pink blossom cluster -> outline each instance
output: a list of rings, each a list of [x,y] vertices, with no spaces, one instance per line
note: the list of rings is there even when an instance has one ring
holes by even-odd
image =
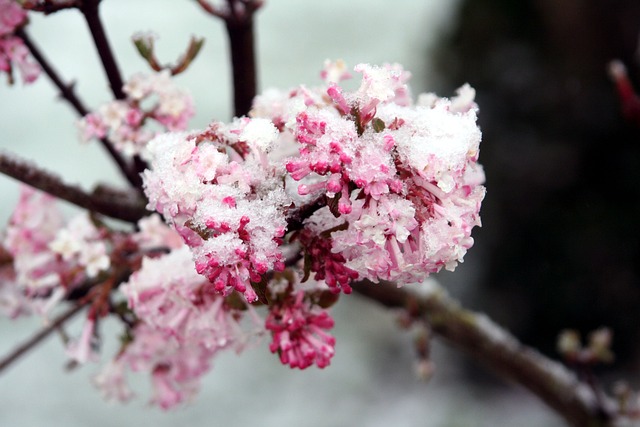
[[[484,174],[477,162],[481,134],[476,124],[477,107],[473,101],[475,92],[467,84],[460,89],[457,97],[450,100],[430,94],[420,95],[416,104],[412,102],[408,85],[409,74],[398,65],[373,66],[361,63],[353,71],[363,74],[360,86],[355,92],[346,92],[337,82],[349,76],[343,63],[327,62],[323,75],[327,83],[325,87],[313,89],[302,87],[285,93],[272,91],[256,98],[252,116],[271,118],[282,132],[281,140],[295,140],[299,145],[299,156],[288,159],[285,167],[293,181],[300,181],[297,190],[299,195],[313,198],[326,197],[327,205],[307,219],[301,241],[315,257],[325,247],[323,258],[332,261],[312,266],[317,279],[323,279],[335,290],[346,286],[354,271],[360,278],[396,281],[399,285],[418,282],[444,267],[452,271],[472,244],[471,229],[480,224],[479,211],[484,194]],[[335,265],[342,257],[344,268]]]
[[[143,153],[147,143],[155,136],[164,131],[180,131],[186,129],[189,120],[194,114],[193,100],[189,94],[175,85],[171,79],[169,70],[149,75],[141,73],[136,74],[124,85],[123,90],[127,97],[123,100],[116,100],[106,103],[99,107],[97,111],[88,114],[79,121],[79,127],[82,140],[86,142],[93,138],[107,138],[117,150],[127,155],[137,155]]]
[[[268,156],[278,136],[277,129],[267,120],[242,118],[228,125],[214,123],[205,132],[188,134],[169,134],[156,137],[149,145],[149,161],[152,167],[143,174],[146,195],[149,199],[148,208],[160,212],[178,232],[193,252],[196,270],[210,280],[215,290],[224,295],[236,290],[243,294],[247,301],[254,302],[258,297],[253,287],[269,270],[281,270],[284,266],[280,248],[286,227],[284,208],[290,202],[283,189],[281,172],[270,160]]]
[[[228,306],[224,299],[214,288],[213,284],[195,271],[189,247],[182,244],[180,248],[158,258],[144,258],[140,269],[132,274],[129,281],[121,286],[121,290],[127,298],[129,307],[141,321],[169,336],[173,336],[181,342],[197,342],[208,348],[222,348],[232,345],[240,346],[247,340],[237,320],[236,313]]]
[[[168,254],[155,258],[144,258],[141,266],[121,288],[128,301],[128,306],[137,316],[137,323],[131,332],[132,336],[112,362],[104,367],[102,371],[96,378],[96,383],[106,396],[123,401],[128,400],[132,395],[125,378],[126,370],[151,373],[154,392],[153,403],[167,409],[187,400],[197,392],[200,377],[210,369],[212,359],[220,350],[227,349],[243,350],[253,337],[262,329],[260,320],[251,307],[241,310],[231,307],[206,278],[196,273],[188,247],[182,243]],[[253,328],[248,331],[240,323],[246,312],[253,322]],[[174,237],[163,231],[169,243],[175,241]]]
[[[29,308],[45,314],[71,291],[87,279],[93,278],[110,267],[109,248],[110,244],[105,233],[92,222],[87,214],[80,214],[66,224],[62,215],[57,208],[54,198],[31,188],[24,186],[17,206],[11,218],[2,243],[4,250],[12,258],[11,273],[15,278],[11,291],[4,289],[5,293],[12,292],[16,296],[13,300],[23,302],[23,307],[13,307],[12,311],[30,311]]]
[[[199,379],[210,369],[212,356],[216,353],[218,347],[208,348],[204,345],[193,342],[180,342],[177,338],[167,334],[144,323],[140,323],[134,328],[129,341],[115,359],[106,364],[94,379],[94,383],[102,392],[106,399],[127,402],[134,394],[130,388],[126,378],[127,371],[138,372],[147,372],[151,374],[153,390],[153,396],[151,402],[164,409],[168,409],[189,400],[197,393],[199,386]]]
[[[407,83],[410,75],[398,65],[373,66],[362,63],[353,69],[362,76],[359,88],[348,92],[339,83],[352,76],[343,62],[327,62],[322,73],[325,85],[317,88],[300,87],[285,92],[270,90],[256,98],[250,117],[235,118],[231,123],[212,122],[204,131],[158,133],[143,126],[151,118],[170,131],[182,130],[193,113],[191,98],[170,84],[169,74],[137,75],[124,86],[127,99],[109,103],[80,121],[85,137],[109,138],[123,153],[139,154],[150,166],[142,175],[149,210],[157,212],[139,221],[135,231],[110,230],[95,216],[79,215],[66,223],[50,198],[26,187],[4,237],[0,264],[0,309],[12,317],[34,310],[44,313],[84,283],[92,282],[83,301],[91,302],[82,334],[68,344],[67,355],[80,364],[96,359],[99,319],[109,314],[117,314],[125,326],[125,339],[119,352],[94,380],[107,397],[125,401],[133,395],[126,380],[127,372],[149,372],[155,393],[152,402],[166,409],[191,399],[219,350],[241,351],[255,338],[270,332],[270,350],[291,368],[327,367],[335,352],[335,338],[327,332],[335,325],[328,310],[341,293],[350,294],[353,280],[393,281],[400,285],[420,282],[443,268],[453,270],[473,243],[472,228],[480,225],[479,210],[485,193],[483,169],[477,164],[480,140],[473,89],[465,84],[451,100],[423,93],[414,104]],[[259,305],[266,306],[266,321],[257,314]]]
[[[10,84],[13,82],[13,66],[17,67],[24,83],[31,83],[36,80],[40,73],[40,69],[39,65],[31,60],[28,49],[20,37],[15,36],[16,29],[25,23],[27,18],[27,14],[15,0],[0,0],[0,72],[4,72],[8,75]]]
[[[301,290],[284,297],[270,306],[269,314],[266,320],[266,327],[272,334],[272,341],[269,347],[272,353],[278,353],[282,363],[294,368],[304,369],[315,364],[320,368],[328,366],[335,352],[335,338],[325,331],[333,327],[334,323],[333,319],[326,310],[307,300],[307,294]]]

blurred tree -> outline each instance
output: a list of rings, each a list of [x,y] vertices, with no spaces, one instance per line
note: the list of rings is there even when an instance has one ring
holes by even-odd
[[[477,89],[483,140],[481,160],[487,172],[488,194],[482,209],[484,228],[477,233],[479,247],[483,248],[482,285],[489,293],[484,305],[489,314],[510,327],[522,339],[555,356],[555,338],[561,328],[572,327],[584,332],[606,324],[615,331],[614,348],[620,361],[637,360],[640,335],[640,209],[640,130],[623,120],[613,84],[607,77],[607,63],[617,57],[627,64],[632,78],[640,76],[637,44],[640,31],[640,3],[633,0],[598,1],[592,0],[529,0],[516,2],[508,0],[466,1],[461,8],[458,27],[439,54],[439,64],[451,87],[437,89],[443,93],[466,80]]]

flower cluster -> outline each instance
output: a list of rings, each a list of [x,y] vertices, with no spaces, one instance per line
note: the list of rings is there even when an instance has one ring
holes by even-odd
[[[422,281],[427,276],[443,267],[452,270],[473,243],[470,233],[473,227],[481,224],[478,213],[484,194],[484,174],[477,162],[481,134],[477,126],[473,89],[466,85],[461,88],[456,98],[450,100],[423,93],[414,106],[407,83],[409,76],[399,65],[373,66],[361,63],[354,70],[363,75],[359,90],[347,92],[336,83],[348,77],[343,64],[328,62],[323,74],[328,85],[317,89],[301,88],[287,92],[269,92],[267,96],[256,97],[252,116],[269,117],[282,131],[282,139],[294,139],[299,145],[299,155],[286,161],[286,169],[293,180],[302,182],[296,187],[300,196],[326,197],[327,205],[305,220],[305,230],[300,240],[314,259],[326,259],[331,262],[311,264],[317,279],[325,279],[333,290],[348,289],[348,281],[358,277],[374,280],[394,280],[400,285]]]
[[[260,328],[260,321],[251,307],[234,308],[221,296],[214,291],[210,282],[195,271],[189,250],[182,244],[169,253],[157,258],[144,258],[141,266],[121,288],[128,301],[128,306],[137,316],[137,324],[130,332],[131,336],[111,364],[107,365],[96,379],[98,385],[107,396],[124,401],[131,396],[124,377],[125,370],[151,372],[155,396],[151,401],[165,409],[189,399],[197,390],[200,377],[210,369],[212,358],[221,350],[229,348],[241,351]],[[254,321],[253,331],[245,331],[239,322],[246,311]],[[167,241],[176,241],[164,231]]]
[[[0,0],[0,72],[4,72],[8,75],[9,83],[13,83],[13,66],[17,67],[24,83],[31,83],[35,81],[40,73],[40,69],[39,65],[33,62],[29,56],[29,51],[20,37],[15,36],[15,31],[26,22],[27,17],[26,13],[15,0]]]
[[[294,368],[304,369],[314,364],[321,368],[328,366],[335,352],[335,338],[324,331],[333,328],[334,322],[328,312],[312,302],[306,300],[306,293],[301,290],[290,294],[274,303],[270,308],[269,315],[266,320],[266,327],[272,334],[272,341],[269,347],[272,353],[278,353],[282,363]]]
[[[234,312],[214,289],[212,284],[204,277],[198,274],[193,267],[193,262],[188,247],[183,244],[180,248],[158,258],[144,258],[141,266],[121,288],[128,301],[128,306],[141,321],[169,336],[175,337],[182,342],[196,342],[204,345],[208,348],[221,347],[243,343],[242,332]]]
[[[143,153],[147,143],[155,136],[162,132],[151,127],[151,122],[157,123],[163,131],[178,131],[186,129],[188,121],[194,114],[193,102],[191,96],[181,89],[175,86],[170,77],[170,71],[163,71],[159,73],[149,75],[140,73],[133,76],[125,85],[123,90],[127,96],[125,100],[117,100],[104,104],[95,112],[88,114],[80,120],[79,125],[82,140],[87,141],[93,138],[106,138],[121,152],[127,155],[137,155]]]
[[[267,120],[250,120],[245,118],[236,120],[231,124],[214,123],[205,132],[189,134],[169,134],[158,137],[149,144],[151,170],[144,172],[145,191],[149,199],[148,208],[160,212],[173,225],[193,251],[197,271],[208,278],[216,291],[227,296],[233,289],[243,293],[247,301],[254,302],[258,297],[251,283],[260,282],[263,275],[270,270],[280,270],[284,267],[280,246],[287,225],[282,211],[289,201],[281,185],[281,175],[276,166],[271,164],[268,155],[278,135],[274,126]]]
[[[139,74],[125,85],[126,100],[115,101],[84,117],[80,123],[85,137],[107,138],[125,153],[138,155],[150,165],[142,175],[148,210],[157,212],[139,221],[135,231],[108,230],[95,216],[81,215],[66,223],[52,204],[54,199],[26,188],[7,231],[0,260],[0,308],[12,317],[34,309],[43,312],[84,284],[80,298],[91,303],[82,333],[67,346],[68,356],[81,364],[95,359],[100,318],[113,313],[123,321],[125,332],[121,349],[94,381],[107,397],[125,401],[133,395],[126,381],[127,371],[150,373],[154,391],[152,402],[166,409],[190,399],[198,389],[200,377],[211,368],[213,356],[226,349],[241,351],[255,338],[270,333],[269,349],[291,368],[327,367],[335,352],[335,339],[328,332],[335,324],[328,310],[341,293],[350,294],[353,280],[393,281],[400,285],[419,282],[443,268],[452,270],[473,243],[470,231],[479,224],[479,208],[484,195],[484,174],[477,162],[480,138],[473,89],[464,85],[452,100],[423,93],[414,104],[407,83],[410,75],[398,65],[357,65],[353,71],[362,75],[360,87],[351,93],[339,85],[351,76],[343,62],[327,62],[323,71],[324,87],[301,87],[284,92],[270,90],[255,99],[250,117],[235,118],[231,123],[212,122],[204,131],[157,133],[143,126],[152,118],[168,131],[183,130],[192,112],[191,99],[172,85],[166,72],[147,77]],[[268,312],[262,321],[257,307],[263,305]]]
[[[87,214],[81,214],[73,219],[65,226],[63,216],[57,208],[54,198],[25,186],[22,190],[19,202],[12,216],[3,241],[4,250],[12,259],[12,273],[15,277],[13,289],[15,293],[27,298],[31,309],[45,314],[72,290],[88,279],[96,277],[99,272],[106,270],[110,267],[109,249],[106,234],[90,220]],[[20,298],[15,300],[25,303],[27,300]],[[14,307],[13,311],[19,311],[19,307]],[[22,307],[22,311],[32,311]]]

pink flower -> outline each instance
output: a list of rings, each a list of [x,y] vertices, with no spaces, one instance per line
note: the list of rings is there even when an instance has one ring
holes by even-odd
[[[307,255],[325,250],[328,241],[332,243],[328,267],[313,266],[317,279],[325,278],[332,289],[343,287],[351,271],[361,278],[394,280],[401,284],[417,282],[442,268],[453,269],[472,244],[471,229],[480,224],[478,213],[484,193],[484,176],[477,162],[481,134],[476,124],[476,106],[473,101],[474,91],[467,85],[460,89],[458,96],[451,101],[433,96],[422,97],[419,105],[413,107],[406,82],[410,76],[397,65],[378,67],[361,64],[354,69],[364,75],[358,91],[349,94],[331,82],[327,91],[335,105],[323,107],[316,105],[302,110],[286,125],[300,144],[299,156],[287,160],[286,168],[294,180],[307,180],[297,185],[300,195],[323,195],[334,200],[327,207],[316,212],[305,224],[313,233],[304,237]],[[342,221],[325,220],[333,215],[339,216]]]
[[[8,74],[10,83],[13,81],[12,72],[15,65],[20,72],[22,79],[24,83],[31,83],[36,80],[40,73],[40,69],[39,65],[31,60],[28,49],[20,38],[8,35],[0,38],[0,70]]]
[[[269,347],[272,353],[278,352],[282,363],[287,364],[292,368],[304,369],[314,364],[321,368],[328,366],[335,352],[335,338],[324,331],[333,328],[334,322],[326,310],[313,306],[304,300],[305,295],[302,290],[294,295],[289,296],[283,301],[271,307],[266,322],[266,328],[272,332],[272,341]]]
[[[49,295],[53,296],[52,290],[61,285],[61,273],[67,268],[66,263],[58,259],[48,246],[62,226],[63,220],[62,216],[58,210],[53,197],[37,191],[30,187],[22,186],[19,201],[10,219],[3,244],[7,251],[13,258],[13,266],[16,276],[16,281],[27,296],[32,297]]]
[[[124,100],[117,100],[104,104],[95,112],[88,114],[78,122],[83,142],[92,138],[106,138],[121,152],[130,156],[141,154],[145,152],[147,143],[160,132],[144,126],[152,120],[161,125],[165,131],[178,131],[186,129],[189,121],[195,113],[191,96],[185,91],[175,86],[168,71],[148,75],[139,73],[134,75],[122,88],[128,97]]]
[[[350,295],[352,289],[349,284],[360,276],[358,272],[346,266],[346,260],[342,254],[333,252],[332,239],[323,237],[321,233],[316,229],[315,232],[308,225],[298,234],[297,238],[303,246],[308,258],[310,271],[314,272],[314,280],[319,281],[324,281],[331,291],[335,293],[343,292]]]
[[[12,272],[15,276],[16,291],[24,296],[32,310],[46,314],[71,291],[89,278],[95,277],[102,271],[108,270],[110,266],[111,235],[103,229],[98,229],[85,213],[79,215],[64,225],[64,220],[53,197],[37,191],[30,187],[24,186],[18,203],[8,225],[3,243],[4,249],[13,258]]]
[[[248,119],[244,118],[226,126],[220,123],[212,124],[205,132],[189,136],[175,134],[158,137],[148,144],[152,169],[144,172],[145,191],[149,199],[149,207],[162,213],[183,238],[193,253],[196,270],[212,282],[215,290],[225,296],[235,290],[244,294],[247,301],[253,302],[258,298],[250,282],[259,282],[262,276],[270,270],[283,268],[280,246],[286,227],[283,211],[289,200],[281,186],[281,176],[275,165],[271,165],[267,154],[278,134],[273,125],[263,119]]]
[[[116,396],[129,397],[128,388],[124,382],[124,368],[136,372],[146,372],[151,374],[153,393],[151,403],[158,405],[163,409],[169,409],[192,398],[198,391],[200,378],[211,368],[211,360],[219,348],[210,348],[196,342],[179,343],[175,337],[153,328],[143,323],[139,323],[133,331],[133,341],[127,344],[112,363],[116,364],[117,370],[111,373],[111,380],[105,379],[106,383],[98,384],[106,392]]]
[[[328,84],[337,83],[344,80],[350,79],[352,76],[347,69],[346,63],[342,60],[332,61],[327,59],[324,63],[324,67],[321,73],[321,78]]]
[[[177,339],[179,343],[196,342],[212,349],[231,347],[241,350],[252,334],[243,331],[238,322],[240,312],[229,307],[206,278],[196,273],[188,246],[184,246],[156,259],[144,258],[141,269],[133,273],[129,281],[121,286],[122,291],[128,299],[128,305],[140,319],[150,326]]]
[[[27,14],[20,6],[16,0],[0,0],[0,37],[12,34],[19,25],[23,23],[26,19]]]

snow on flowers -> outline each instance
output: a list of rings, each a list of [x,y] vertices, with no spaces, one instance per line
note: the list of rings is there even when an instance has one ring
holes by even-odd
[[[352,281],[393,281],[399,286],[418,283],[443,268],[453,270],[473,244],[472,229],[480,225],[479,210],[485,193],[483,169],[477,164],[481,134],[477,124],[473,89],[465,85],[452,100],[425,93],[414,103],[407,83],[411,75],[398,65],[356,65],[353,74],[362,78],[358,90],[346,91],[339,82],[352,77],[343,61],[325,63],[322,86],[311,88],[303,86],[285,91],[271,89],[256,97],[249,117],[235,118],[231,123],[213,122],[204,130],[186,132],[186,121],[193,113],[190,97],[172,85],[168,75],[136,76],[124,87],[128,99],[109,103],[80,121],[85,137],[107,138],[127,154],[140,155],[150,166],[142,175],[149,210],[158,212],[138,222],[137,232],[115,231],[85,214],[65,224],[55,210],[41,208],[52,202],[27,189],[5,238],[3,251],[14,263],[0,272],[9,279],[0,286],[0,307],[12,316],[54,305],[78,289],[93,297],[82,336],[69,344],[69,355],[79,362],[92,361],[100,318],[113,313],[123,321],[125,333],[121,350],[95,379],[105,396],[125,401],[132,396],[125,378],[127,371],[150,372],[154,389],[153,402],[166,409],[190,399],[196,393],[200,377],[211,368],[213,356],[225,349],[240,351],[264,334],[271,337],[269,349],[291,368],[328,367],[335,352],[335,338],[328,332],[334,325],[329,309],[341,293],[350,294]],[[142,127],[146,119],[153,119],[173,133],[157,133]]]
[[[237,119],[231,124],[214,123],[204,133],[166,134],[149,143],[151,169],[145,173],[145,190],[150,202],[148,207],[164,214],[192,249],[198,271],[208,277],[223,295],[233,288],[242,292],[250,303],[258,298],[252,288],[268,271],[283,269],[281,246],[284,242],[299,242],[304,252],[329,261],[311,264],[316,279],[325,281],[332,290],[348,289],[350,279],[393,280],[400,285],[419,282],[442,267],[452,270],[472,245],[471,229],[480,224],[479,211],[484,194],[484,173],[477,163],[481,133],[477,126],[472,90],[467,85],[453,101],[424,95],[415,106],[409,97],[408,74],[399,65],[373,66],[361,64],[354,69],[363,76],[359,90],[346,93],[335,81],[339,64],[329,64],[323,75],[334,76],[325,87],[314,89],[302,88],[256,97],[252,118]],[[293,213],[312,200],[319,205],[291,231]],[[277,156],[277,151],[291,151],[292,144],[298,147],[298,156]]]

